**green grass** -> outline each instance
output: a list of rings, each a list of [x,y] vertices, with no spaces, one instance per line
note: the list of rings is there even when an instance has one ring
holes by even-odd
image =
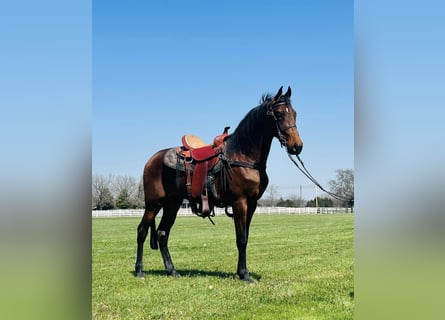
[[[255,215],[252,220],[247,255],[248,268],[256,284],[250,285],[235,278],[237,254],[233,221],[224,216],[214,218],[216,226],[198,217],[178,217],[170,236],[169,247],[175,267],[182,276],[178,278],[165,276],[164,269],[160,252],[151,250],[147,239],[144,254],[145,279],[140,279],[133,276],[136,249],[136,229],[140,218],[95,218],[92,223],[92,301],[93,319],[330,319],[352,319],[354,304],[353,273],[354,256],[353,251],[353,214],[337,214],[333,215]]]

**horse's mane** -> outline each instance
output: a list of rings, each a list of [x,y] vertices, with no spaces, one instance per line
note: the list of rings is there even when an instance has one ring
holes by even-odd
[[[262,104],[266,102],[270,102],[272,99],[273,98],[271,94],[265,94],[267,93],[263,94],[260,100],[260,104]]]
[[[274,133],[275,128],[270,124],[274,123],[267,117],[266,112],[268,107],[272,101],[273,96],[269,94],[263,94],[260,101],[260,104],[254,108],[250,110],[240,122],[234,132],[229,137],[227,145],[227,151],[230,153],[242,152],[248,154],[248,151],[256,147],[258,142],[258,135],[262,135],[266,134],[272,138]],[[289,99],[282,95],[277,102],[283,101],[284,102],[290,103]]]

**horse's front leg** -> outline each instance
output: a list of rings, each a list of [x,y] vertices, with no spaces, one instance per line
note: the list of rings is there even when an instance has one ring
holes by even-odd
[[[233,208],[235,228],[236,234],[236,242],[238,250],[238,260],[237,273],[240,279],[250,283],[254,282],[250,277],[249,272],[247,266],[247,261],[246,252],[248,240],[250,223],[255,208],[249,208],[245,199],[243,199],[233,204],[232,208]]]

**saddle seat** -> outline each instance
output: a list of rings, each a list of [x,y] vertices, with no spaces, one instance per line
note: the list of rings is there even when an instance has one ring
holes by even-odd
[[[200,138],[199,137],[192,134],[187,134],[182,137],[182,141],[183,145],[186,149],[195,149],[206,146],[207,144]]]
[[[228,131],[230,127],[225,127],[223,133],[214,138],[213,144],[207,144],[200,138],[191,134],[187,134],[182,137],[182,147],[177,149],[177,154],[186,159],[186,171],[187,181],[186,185],[189,198],[192,207],[192,211],[197,214],[199,213],[203,216],[208,216],[213,208],[210,208],[208,203],[207,184],[206,185],[208,171],[210,170],[218,163],[219,159],[218,155],[221,154],[224,146],[224,142],[228,135]],[[196,203],[201,198],[201,206],[198,210]],[[194,165],[193,175],[190,169],[192,162]]]

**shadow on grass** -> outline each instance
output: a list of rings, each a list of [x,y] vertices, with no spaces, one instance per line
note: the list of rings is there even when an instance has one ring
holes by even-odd
[[[195,269],[178,269],[177,271],[181,277],[191,277],[189,278],[198,277],[213,277],[223,279],[227,279],[231,278],[235,279],[239,279],[238,274],[218,271],[201,270]],[[145,270],[143,275],[149,276],[147,275],[154,276],[168,276],[164,270],[155,270]],[[257,281],[260,281],[261,275],[256,274],[251,272],[250,274],[251,278]],[[137,276],[133,270],[129,272],[134,276]]]

